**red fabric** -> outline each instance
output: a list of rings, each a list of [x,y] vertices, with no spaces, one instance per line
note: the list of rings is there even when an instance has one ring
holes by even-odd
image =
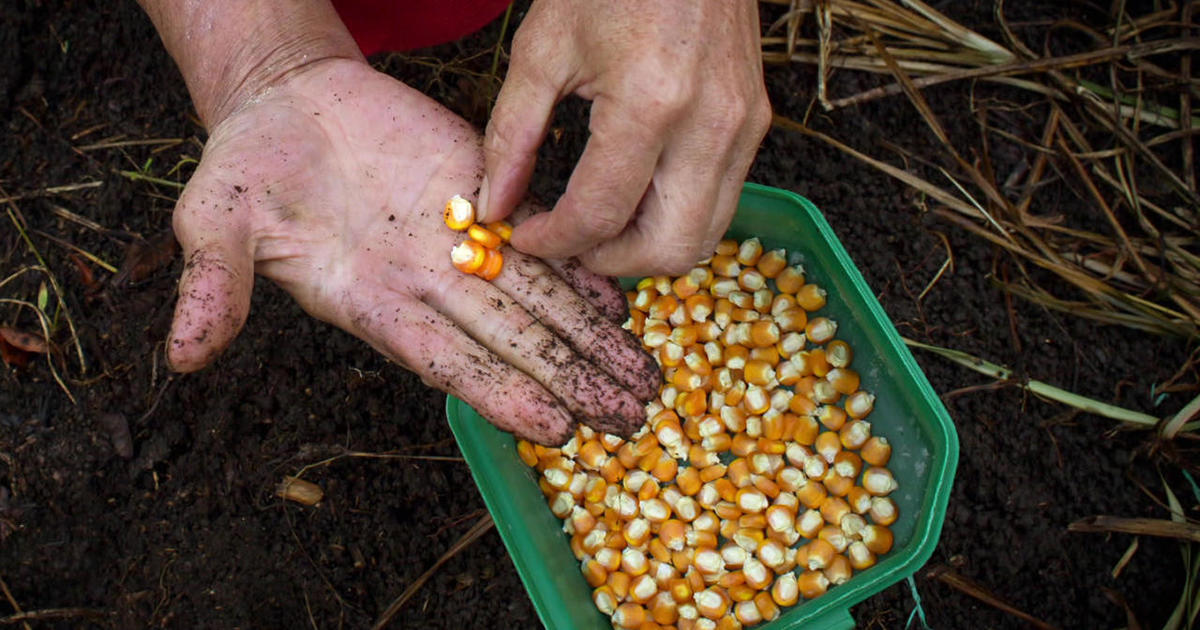
[[[332,0],[335,8],[365,55],[383,51],[401,51],[424,47],[455,40],[479,29],[500,15],[511,0]]]

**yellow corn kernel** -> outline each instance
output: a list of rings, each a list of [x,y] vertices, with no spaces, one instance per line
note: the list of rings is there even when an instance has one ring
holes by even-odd
[[[694,599],[697,609],[701,615],[706,618],[715,620],[725,615],[729,608],[729,601],[726,595],[720,587],[710,587],[694,594]]]
[[[781,613],[780,609],[769,592],[763,591],[755,595],[754,602],[756,607],[763,621],[773,621],[779,617]]]
[[[684,303],[684,308],[690,319],[694,322],[704,322],[713,313],[714,305],[714,301],[711,295],[705,294],[695,294],[685,298]]]
[[[868,441],[871,436],[871,423],[861,420],[852,420],[844,425],[839,432],[839,438],[843,447],[847,449],[859,449]]]
[[[837,473],[834,468],[830,468],[822,479],[822,483],[827,488],[828,492],[831,497],[845,497],[854,486],[854,478],[843,476]]]
[[[606,615],[611,615],[616,611],[618,604],[618,600],[610,586],[602,585],[593,590],[592,599],[594,604],[600,612]]]
[[[480,224],[472,224],[467,229],[467,234],[470,239],[478,243],[488,249],[497,249],[503,244],[503,240],[499,235]]]
[[[818,509],[807,509],[796,521],[796,530],[802,536],[809,539],[816,538],[819,532],[826,524]]]
[[[738,622],[745,625],[754,625],[763,621],[762,617],[753,600],[738,602],[734,607],[734,614]]]
[[[837,525],[831,524],[827,524],[818,531],[817,539],[829,543],[836,553],[841,553],[846,550],[850,540],[843,530]]]
[[[735,603],[741,601],[749,601],[753,599],[757,590],[746,585],[746,575],[741,571],[732,571],[721,577],[721,582],[727,582],[718,585],[726,589],[726,593],[730,594],[730,599]],[[733,548],[744,551],[742,547],[734,545]]]
[[[837,325],[835,321],[826,317],[816,317],[809,320],[805,327],[805,333],[808,340],[817,344],[823,344],[833,339],[837,329]]]
[[[818,435],[814,448],[817,454],[821,456],[826,462],[832,464],[838,454],[842,451],[843,447],[839,438],[839,434],[829,430]]]
[[[715,483],[720,482],[727,472],[727,467],[719,462],[700,469],[699,473],[700,481],[704,483],[714,482],[718,492],[721,492],[724,484]]]
[[[862,543],[873,553],[877,555],[885,554],[892,549],[893,541],[893,535],[890,529],[884,526],[875,524],[865,526],[860,534]]]
[[[838,392],[845,395],[849,395],[858,390],[860,382],[860,378],[857,372],[851,369],[834,367],[827,373],[826,378],[834,387]],[[828,349],[825,356],[828,360]]]
[[[860,390],[848,396],[845,402],[845,408],[846,412],[850,417],[858,419],[865,418],[873,410],[875,399],[875,395]]]
[[[621,559],[621,552],[617,550],[607,547],[602,547],[595,552],[595,561],[609,574],[619,571]]]
[[[736,500],[737,506],[741,509],[743,513],[757,513],[762,512],[768,507],[770,502],[764,493],[756,488],[750,487],[744,487],[738,491]]]
[[[475,241],[467,240],[452,248],[450,256],[453,266],[461,272],[472,274],[482,269],[487,259],[488,249]]]
[[[839,431],[846,425],[847,413],[842,408],[831,405],[823,405],[816,410],[816,418],[827,428],[832,432]]]
[[[697,545],[697,549],[693,560],[696,570],[703,575],[717,575],[721,573],[725,567],[723,558],[720,552],[715,549],[715,545]],[[691,534],[702,534],[693,530]],[[704,533],[711,537],[711,533]]]
[[[597,588],[607,583],[608,571],[597,561],[591,558],[587,558],[581,564],[581,571],[587,582],[592,588]]]
[[[829,381],[821,379],[813,383],[812,399],[816,402],[823,404],[832,404],[838,402],[842,396]]]
[[[860,486],[853,486],[845,497],[853,512],[857,514],[866,514],[870,509],[873,497],[870,493]]]
[[[503,256],[500,251],[493,249],[487,249],[485,253],[485,258],[481,267],[474,272],[476,276],[488,281],[495,279],[501,273],[503,265]]]
[[[756,264],[756,268],[765,278],[775,278],[779,276],[787,266],[787,260],[786,251],[782,249],[775,249],[763,253],[758,260]]]
[[[724,278],[736,278],[741,271],[741,266],[733,256],[719,254],[712,257],[710,267],[715,275]],[[719,281],[714,279],[714,284]]]
[[[660,490],[660,484],[655,478],[649,478],[639,489],[637,496],[637,500],[642,501],[652,499],[657,497]]]
[[[799,306],[809,312],[817,311],[826,305],[827,295],[826,290],[815,284],[809,283],[800,288],[796,293],[796,301]]]
[[[770,586],[771,582],[774,577],[773,573],[759,560],[754,557],[750,557],[745,562],[742,569],[747,585],[756,590],[763,590]]]
[[[572,510],[570,517],[572,526],[576,534],[584,536],[593,530],[597,522],[595,516],[585,508],[577,505]]]
[[[693,592],[687,579],[682,577],[671,579],[668,583],[667,591],[677,603],[691,602],[692,598]]]
[[[823,572],[831,585],[840,585],[846,583],[852,577],[852,567],[847,557],[840,554],[835,556],[829,566],[825,568]]]
[[[804,566],[811,570],[821,570],[828,566],[836,553],[836,550],[831,543],[818,537],[812,540],[804,546],[806,558],[806,562]]]
[[[842,517],[851,512],[850,506],[843,498],[836,496],[828,496],[822,503],[819,509],[826,522],[836,526],[840,524]]]
[[[679,301],[672,295],[668,295],[664,294],[657,297],[651,303],[647,313],[650,318],[662,320],[667,320],[675,311],[679,306]]]
[[[797,265],[793,266],[789,266],[781,270],[778,275],[774,278],[777,290],[783,294],[795,294],[804,286],[805,280],[805,273],[803,267]]]
[[[676,277],[671,284],[673,293],[681,300],[685,300],[697,294],[700,289],[699,284],[694,276],[689,274]]]
[[[746,267],[741,270],[738,275],[738,284],[741,289],[748,292],[753,293],[763,289],[766,285],[766,279],[763,274],[753,267]]]
[[[800,503],[811,509],[818,509],[828,496],[828,492],[824,485],[815,481],[811,481],[799,489],[795,492],[796,496]]]
[[[521,460],[529,467],[536,467],[539,461],[533,443],[523,439],[518,441],[516,450]]]
[[[862,460],[859,455],[851,451],[843,451],[836,455],[832,468],[839,475],[854,480],[862,469]]]
[[[889,494],[899,486],[888,468],[873,466],[864,471],[863,475],[862,486],[873,495],[878,496],[884,496]]]
[[[785,607],[793,606],[798,602],[799,596],[799,591],[796,577],[794,573],[789,572],[779,577],[771,587],[770,594],[771,598],[778,606]]]
[[[631,581],[629,592],[629,597],[633,602],[644,605],[652,599],[658,592],[658,587],[652,575],[648,573],[636,577]]]
[[[650,617],[647,611],[642,605],[632,602],[626,602],[617,607],[611,618],[614,625],[620,628],[631,630],[637,630],[642,627]]]
[[[863,541],[854,541],[849,546],[847,550],[847,557],[852,567],[856,570],[864,570],[873,566],[876,562],[876,554],[869,549]]]
[[[756,552],[756,556],[765,566],[774,570],[779,570],[787,561],[787,555],[786,548],[780,542],[770,539],[765,539],[760,543]]]
[[[745,457],[755,452],[757,447],[757,440],[743,433],[737,433],[731,438],[730,452],[737,457]]]
[[[753,292],[753,308],[758,312],[765,317],[770,311],[773,299],[773,294],[771,290],[767,288],[762,288]]]
[[[472,203],[459,195],[455,195],[447,201],[444,211],[444,221],[449,228],[456,231],[462,231],[467,229],[475,222],[475,212]]]
[[[808,315],[804,309],[797,307],[791,307],[774,316],[774,319],[781,333],[796,332],[804,332],[808,323]]]
[[[621,552],[621,570],[632,578],[643,574],[648,571],[648,561],[643,551],[630,547],[626,547]]]
[[[770,398],[766,390],[758,386],[748,386],[746,390],[745,396],[742,402],[743,406],[748,413],[752,415],[759,415],[770,409]]]
[[[795,424],[791,437],[796,443],[806,446],[810,446],[814,444],[820,430],[817,420],[810,415],[796,410],[797,407],[796,400],[806,398],[802,396],[794,396],[789,403],[789,409],[797,412]]]
[[[773,500],[780,495],[781,490],[778,484],[768,476],[756,474],[751,477],[753,486],[765,495],[768,499]]]
[[[878,436],[873,436],[862,445],[861,452],[862,460],[873,466],[886,466],[890,458],[891,452],[891,448],[890,444],[886,438]]]
[[[750,341],[753,347],[762,348],[773,347],[780,339],[781,329],[775,322],[771,321],[762,320],[752,323],[750,329]]]
[[[737,308],[735,307],[731,314],[732,321],[742,323],[752,323],[757,321],[760,319],[760,315],[757,310],[746,308]]]
[[[650,615],[655,622],[664,626],[673,626],[678,620],[678,607],[673,597],[669,592],[661,591],[655,595],[653,599],[650,603]]]
[[[739,246],[737,241],[733,239],[725,239],[720,241],[716,246],[714,252],[715,255],[733,256],[738,252]]]
[[[870,506],[866,512],[875,524],[887,527],[893,524],[896,520],[898,516],[898,509],[894,501],[889,497],[873,497]]]
[[[844,341],[835,339],[826,343],[826,352],[827,358],[831,366],[835,368],[847,368],[853,359],[853,352],[850,346]]]
[[[751,266],[756,264],[762,254],[763,250],[760,240],[756,237],[752,237],[741,242],[736,253],[736,261],[742,265]]]

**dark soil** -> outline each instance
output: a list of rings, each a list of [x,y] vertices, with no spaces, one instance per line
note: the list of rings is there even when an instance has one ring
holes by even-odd
[[[161,358],[181,263],[169,248],[142,258],[122,284],[90,262],[91,282],[70,257],[73,245],[120,267],[131,248],[168,230],[176,187],[121,175],[134,170],[171,182],[186,182],[204,138],[182,81],[147,20],[132,1],[51,3],[27,0],[0,7],[0,197],[22,196],[5,209],[24,218],[30,240],[59,281],[87,362],[81,367],[61,321],[55,339],[75,405],[52,379],[45,361],[0,369],[0,577],[12,593],[0,599],[0,619],[14,610],[76,609],[66,621],[30,623],[35,627],[364,627],[483,515],[482,502],[462,462],[332,457],[345,450],[457,456],[443,413],[444,397],[352,337],[306,316],[279,288],[260,282],[245,331],[212,368],[187,376],[169,374]],[[1118,579],[1109,575],[1133,537],[1067,533],[1068,523],[1094,513],[1164,518],[1157,459],[1146,454],[1146,434],[1114,431],[1113,422],[1039,401],[1015,387],[961,389],[987,381],[932,356],[916,355],[956,422],[963,449],[940,547],[914,581],[933,629],[1026,627],[1026,623],[927,576],[933,565],[948,565],[1034,617],[1065,629],[1125,626],[1125,612],[1105,596],[1105,588],[1122,594],[1146,627],[1160,627],[1176,603],[1183,580],[1178,544],[1146,538]],[[803,193],[821,207],[903,335],[965,350],[1076,392],[1154,414],[1179,408],[1185,394],[1171,395],[1157,408],[1153,386],[1169,378],[1188,356],[1185,344],[1082,320],[1004,296],[992,278],[1006,263],[990,246],[920,211],[917,198],[894,181],[814,141],[774,129],[765,142],[749,179]],[[393,627],[536,627],[536,615],[494,530],[448,562],[395,619]],[[474,38],[430,51],[431,58],[391,57],[376,62],[480,123],[486,110],[485,81],[470,78],[462,69],[487,70],[496,24]],[[895,98],[814,118],[813,124],[878,155],[884,139],[933,157],[936,144],[906,101]],[[560,108],[553,141],[543,151],[535,192],[553,197],[586,139],[586,108],[574,100]],[[800,119],[811,106],[814,77],[809,68],[771,68],[767,75],[776,111]],[[854,608],[860,627],[903,628],[915,598],[902,582]],[[975,145],[979,132],[967,110],[970,86],[955,83],[928,92],[957,142]],[[0,278],[39,263],[7,214],[0,218]],[[322,486],[327,499],[315,509],[282,502],[273,493],[283,476],[320,461],[304,475]],[[32,270],[0,287],[0,297],[35,302],[44,274]],[[991,33],[991,3],[962,3],[953,16]],[[37,329],[29,308],[0,304],[0,324]],[[1010,3],[1009,12],[1043,17],[1060,10],[1051,2]],[[86,148],[89,143],[182,138],[183,143]],[[945,260],[944,235],[954,254],[954,266],[918,300]],[[1088,207],[1064,193],[1055,202],[1076,216],[1091,216]],[[865,80],[843,72],[834,83],[847,93]],[[124,425],[133,439],[128,459],[119,455]],[[56,193],[46,188],[88,182],[98,186]],[[62,209],[96,223],[100,230],[64,218]],[[975,98],[1007,98],[979,87]],[[1011,146],[1005,167],[1021,157]]]

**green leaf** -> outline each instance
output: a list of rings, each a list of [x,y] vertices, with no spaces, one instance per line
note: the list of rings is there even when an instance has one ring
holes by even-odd
[[[37,298],[37,307],[39,311],[45,313],[48,305],[49,293],[45,282],[42,282],[39,287]]]

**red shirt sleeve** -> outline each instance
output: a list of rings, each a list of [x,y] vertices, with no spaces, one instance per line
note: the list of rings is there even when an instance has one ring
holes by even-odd
[[[511,0],[333,0],[334,6],[365,55],[383,51],[402,51],[429,46],[454,40],[478,30],[501,14]]]

